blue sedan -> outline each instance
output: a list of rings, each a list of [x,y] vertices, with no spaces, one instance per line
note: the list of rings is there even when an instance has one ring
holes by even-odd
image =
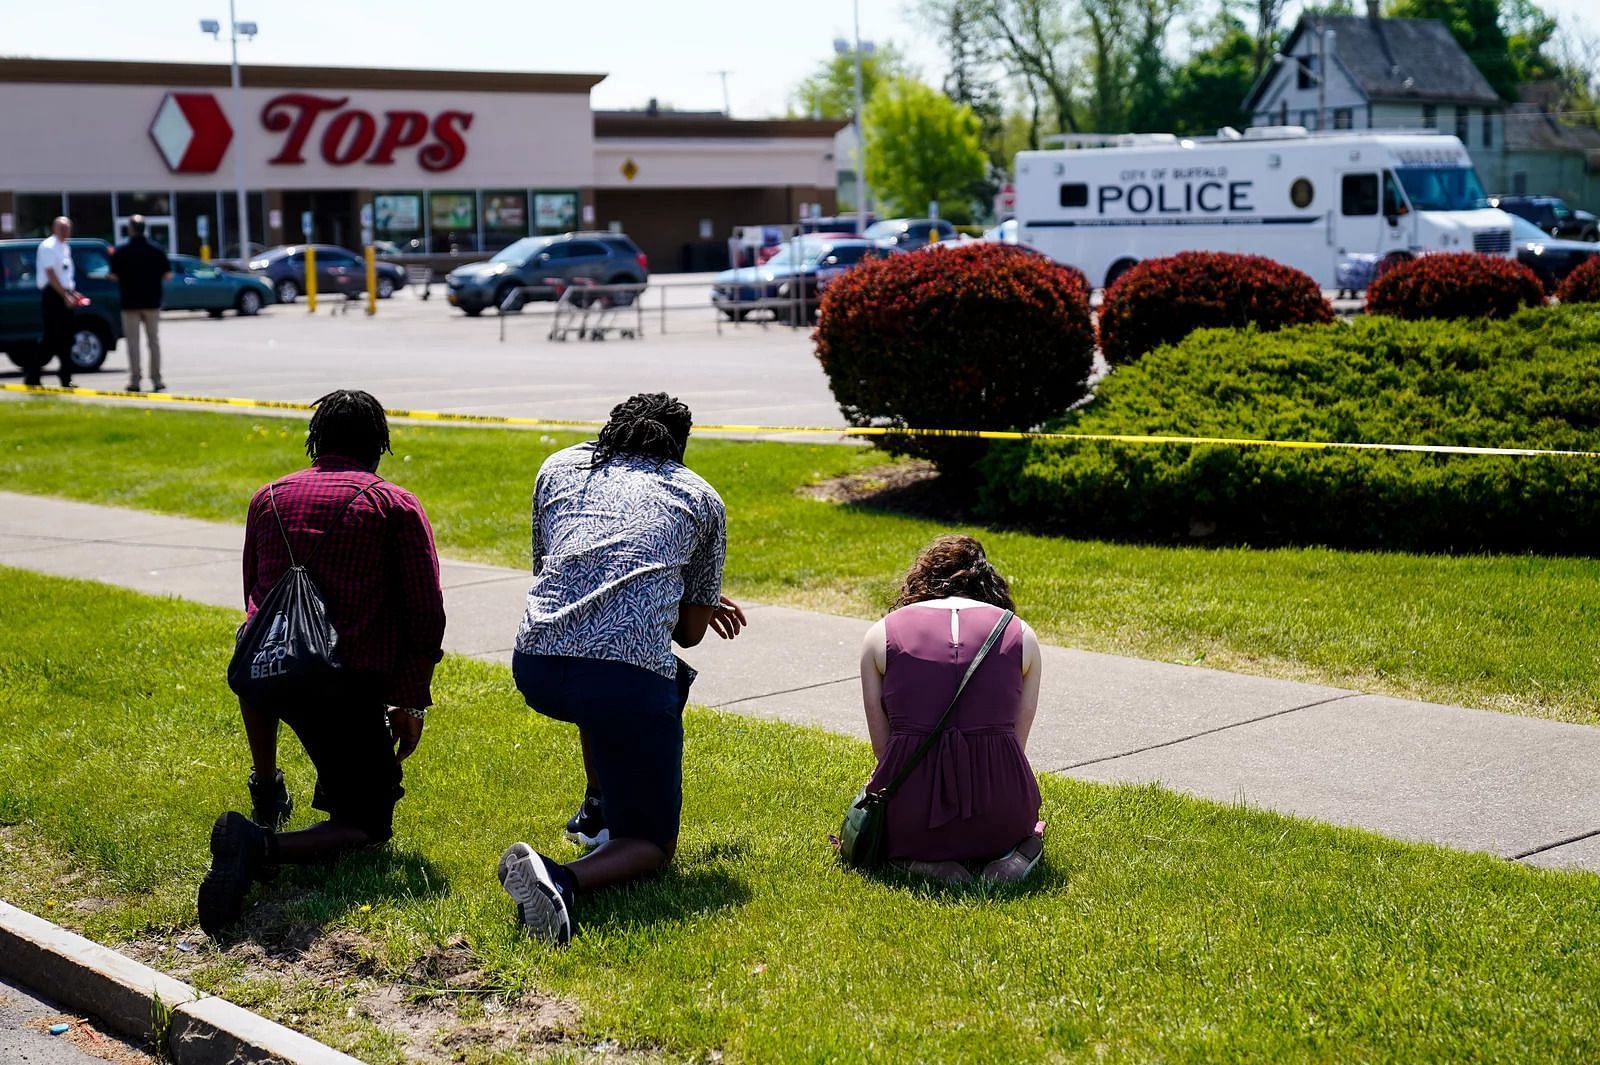
[[[173,254],[169,258],[172,268],[172,277],[163,284],[163,310],[205,310],[213,317],[221,317],[226,310],[233,310],[243,317],[257,315],[263,306],[274,302],[274,293],[270,282],[251,274],[229,271],[191,256]]]
[[[815,318],[820,289],[833,277],[868,259],[890,255],[892,250],[864,238],[828,240],[804,239],[788,244],[773,258],[758,266],[727,270],[718,274],[713,284],[713,303],[731,320],[744,320],[753,310],[770,310],[777,319],[793,323],[798,311],[807,321]]]

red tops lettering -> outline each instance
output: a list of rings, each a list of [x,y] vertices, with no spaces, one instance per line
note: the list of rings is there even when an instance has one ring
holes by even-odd
[[[328,97],[296,92],[279,95],[267,103],[260,114],[263,126],[271,132],[287,133],[279,150],[268,162],[273,165],[304,165],[306,147],[322,118],[329,116],[316,143],[322,159],[331,166],[348,166],[358,162],[380,166],[394,165],[399,150],[416,148],[419,165],[428,172],[443,172],[455,168],[466,158],[467,150],[464,134],[473,122],[473,113],[453,110],[442,111],[431,119],[424,112],[411,110],[384,111],[381,120],[365,109],[346,107],[350,97]]]

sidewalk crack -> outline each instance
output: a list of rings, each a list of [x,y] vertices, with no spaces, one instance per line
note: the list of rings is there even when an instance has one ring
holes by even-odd
[[[1600,836],[1600,829],[1596,829],[1533,848],[1529,850],[1508,856],[1509,861],[1521,861],[1530,857],[1595,837]]]
[[[1204,730],[1188,735],[1122,752],[1088,759],[1049,771],[1060,773],[1098,763],[1120,759],[1186,742],[1209,735],[1249,725],[1320,706],[1365,695],[1361,692],[1348,692],[1342,694]]]
[[[712,705],[712,709],[720,709],[755,700],[773,697],[805,691],[850,681],[858,679],[853,675],[847,677],[818,682],[787,689],[748,696]]]

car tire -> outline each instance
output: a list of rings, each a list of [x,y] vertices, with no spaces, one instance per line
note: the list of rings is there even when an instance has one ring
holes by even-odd
[[[387,300],[393,297],[395,290],[395,286],[392,280],[386,277],[379,277],[376,284],[378,298]]]
[[[248,289],[241,291],[236,301],[235,308],[238,316],[254,316],[259,314],[263,305],[261,293]]]
[[[462,306],[460,308],[465,315],[469,317],[479,317],[483,312],[484,308],[480,307],[472,307]]]
[[[105,362],[113,342],[110,328],[101,319],[90,317],[80,317],[74,324],[73,341],[69,356],[73,373],[87,373],[99,371]]]
[[[299,285],[293,279],[284,279],[276,283],[275,290],[278,302],[285,304],[293,304],[297,299],[300,293]]]
[[[1391,252],[1381,259],[1374,270],[1372,278],[1374,282],[1383,276],[1395,267],[1412,261],[1413,256],[1406,252]]]
[[[497,310],[503,308],[510,295],[520,287],[516,281],[505,281],[496,287],[493,296],[493,304]]]
[[[207,312],[208,317],[215,319],[219,319],[223,317],[224,313],[223,309],[207,309],[206,314]]]
[[[638,295],[634,293],[628,292],[626,293],[611,293],[611,301],[613,306],[621,307],[632,306]],[[638,283],[635,278],[624,275],[619,275],[608,279],[603,284],[608,285],[625,285]]]
[[[1108,269],[1104,285],[1104,289],[1110,289],[1119,278],[1139,262],[1130,258],[1125,258],[1117,261]]]

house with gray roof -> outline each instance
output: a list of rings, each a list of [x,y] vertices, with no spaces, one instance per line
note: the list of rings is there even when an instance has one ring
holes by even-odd
[[[1303,15],[1242,104],[1252,126],[1302,126],[1309,130],[1431,129],[1456,136],[1470,152],[1485,188],[1491,192],[1563,195],[1571,205],[1593,209],[1600,198],[1600,135],[1560,123],[1550,110],[1525,100],[1514,105],[1501,99],[1441,21],[1429,19],[1388,19],[1379,16],[1378,0],[1367,0],[1366,16]]]

